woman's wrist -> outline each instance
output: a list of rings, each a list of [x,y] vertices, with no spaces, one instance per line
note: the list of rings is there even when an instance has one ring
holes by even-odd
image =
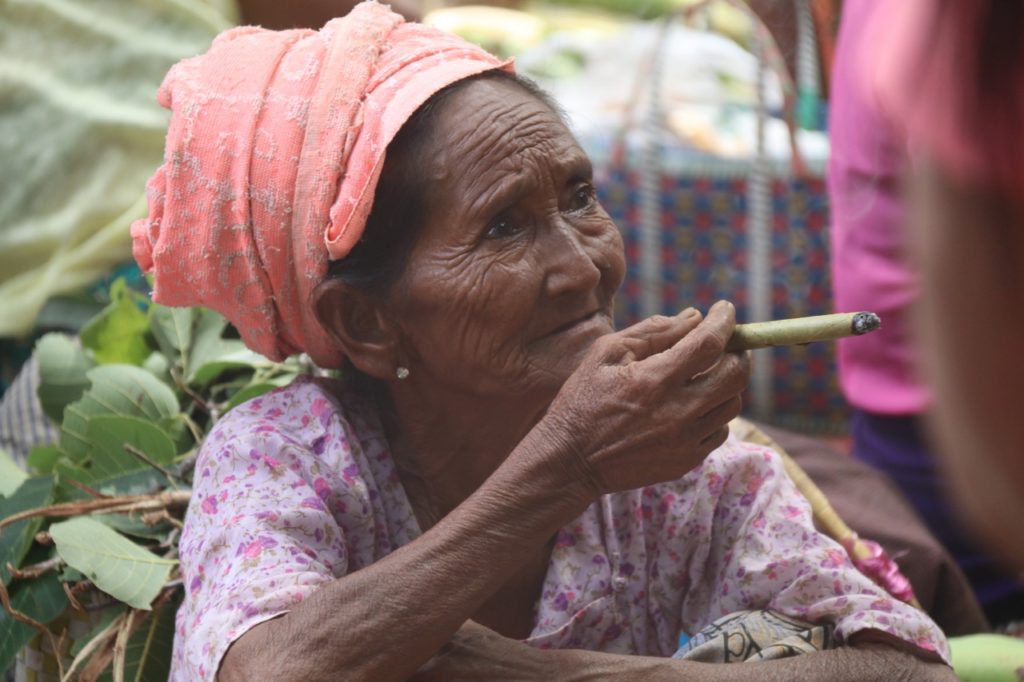
[[[548,414],[531,430],[516,449],[507,464],[514,466],[518,463],[525,466],[530,473],[530,481],[550,487],[562,502],[558,508],[571,510],[559,526],[569,522],[581,513],[604,492],[603,484],[589,463],[573,435],[574,426],[565,419],[555,414]]]

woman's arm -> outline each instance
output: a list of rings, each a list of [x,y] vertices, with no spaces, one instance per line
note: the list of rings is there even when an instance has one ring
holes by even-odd
[[[902,680],[956,681],[956,676],[949,667],[939,662],[930,662],[882,643],[866,641],[861,644],[771,661],[752,663],[716,664],[641,656],[625,656],[578,650],[541,650],[501,636],[475,623],[467,622],[437,656],[413,678],[413,682],[457,682],[463,680],[563,682],[604,680],[658,682],[685,682],[689,680],[705,682],[769,682],[788,680],[827,680],[831,682],[894,682]]]
[[[288,613],[258,625],[238,639],[225,655],[218,678],[225,681],[269,677],[282,680],[333,679],[342,670],[348,679],[406,679],[431,657],[519,567],[524,558],[535,554],[561,526],[578,516],[597,495],[682,476],[725,439],[728,421],[739,411],[738,395],[747,381],[746,358],[722,354],[734,324],[732,306],[716,306],[704,322],[694,310],[672,318],[655,318],[598,341],[579,370],[568,381],[549,412],[482,487],[419,538],[372,565],[321,587]]]
[[[415,672],[518,567],[521,557],[530,556],[565,522],[582,512],[590,500],[585,487],[568,483],[555,468],[538,465],[546,437],[542,429],[536,429],[519,447],[515,455],[466,501],[419,538],[376,563],[323,586],[287,614],[254,627],[234,643],[225,655],[218,678],[223,682],[257,679],[292,680],[335,680],[341,670],[351,680],[403,680]]]

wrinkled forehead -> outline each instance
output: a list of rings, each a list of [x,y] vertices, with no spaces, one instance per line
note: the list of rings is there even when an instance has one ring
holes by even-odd
[[[440,111],[431,151],[422,159],[428,180],[448,189],[471,192],[511,176],[536,176],[555,171],[566,166],[590,165],[587,157],[559,115],[545,102],[515,83],[496,80],[482,80],[472,82],[454,94]]]

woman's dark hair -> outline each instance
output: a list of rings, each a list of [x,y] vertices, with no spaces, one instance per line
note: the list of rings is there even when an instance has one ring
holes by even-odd
[[[388,146],[380,179],[376,188],[373,205],[361,238],[347,256],[330,264],[326,277],[336,278],[372,295],[383,296],[388,292],[406,266],[410,254],[423,228],[427,206],[428,183],[419,171],[423,166],[425,152],[434,136],[440,111],[451,96],[470,83],[481,80],[497,80],[515,84],[544,103],[564,119],[562,110],[548,95],[529,79],[500,70],[491,70],[458,81],[438,91],[415,111]]]

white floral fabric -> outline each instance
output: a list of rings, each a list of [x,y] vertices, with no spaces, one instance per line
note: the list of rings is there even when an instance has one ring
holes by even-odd
[[[670,656],[677,650],[680,632],[693,634],[721,616],[748,609],[767,609],[808,622],[831,622],[840,641],[863,629],[877,629],[949,660],[948,645],[940,630],[925,614],[890,597],[853,567],[842,547],[813,529],[810,507],[787,477],[775,452],[731,438],[698,468],[678,480],[601,498],[558,533],[529,643],[541,648],[582,648],[615,653]],[[358,397],[331,389],[324,379],[304,379],[233,409],[208,435],[197,465],[193,498],[180,545],[186,596],[178,615],[171,680],[212,680],[230,643],[257,624],[288,611],[326,583],[373,563],[421,534],[375,415]]]

